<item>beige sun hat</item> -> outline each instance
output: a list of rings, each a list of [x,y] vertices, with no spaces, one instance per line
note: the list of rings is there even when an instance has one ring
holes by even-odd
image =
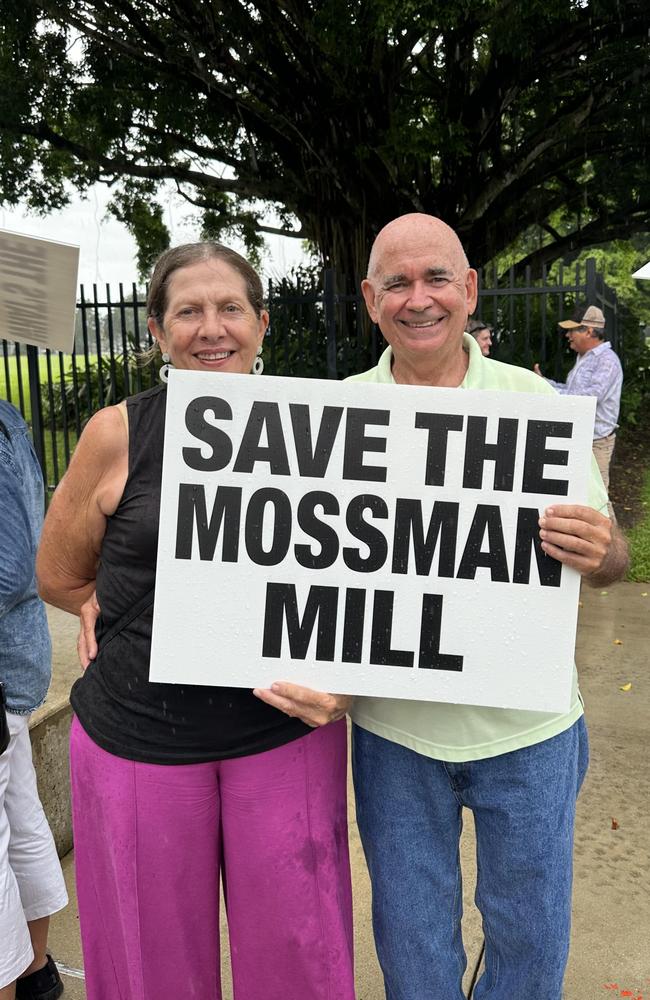
[[[576,315],[581,318],[565,320],[558,323],[561,328],[569,330],[581,327],[590,327],[596,329],[605,329],[605,317],[602,311],[596,306],[588,306],[580,317],[581,309]]]

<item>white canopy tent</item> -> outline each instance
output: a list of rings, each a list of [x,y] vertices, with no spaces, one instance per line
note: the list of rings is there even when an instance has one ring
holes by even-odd
[[[650,280],[650,262],[648,262],[632,274],[632,278],[642,279],[646,279]]]

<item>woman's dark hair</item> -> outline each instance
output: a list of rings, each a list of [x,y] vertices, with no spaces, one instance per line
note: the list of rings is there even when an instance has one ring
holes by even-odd
[[[229,265],[241,275],[245,282],[247,297],[251,306],[259,318],[264,307],[263,287],[258,274],[245,258],[235,251],[216,242],[198,242],[167,249],[156,261],[148,289],[147,302],[147,315],[154,318],[162,327],[163,317],[167,307],[169,281],[174,272],[182,268],[213,259],[220,260]]]

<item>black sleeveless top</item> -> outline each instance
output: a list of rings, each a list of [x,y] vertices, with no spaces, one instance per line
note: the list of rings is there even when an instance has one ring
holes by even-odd
[[[128,478],[120,504],[107,523],[96,580],[97,599],[102,612],[96,626],[99,654],[71,689],[71,704],[84,730],[101,747],[114,755],[141,762],[163,764],[183,764],[244,756],[275,748],[313,731],[307,725],[258,700],[249,689],[160,683],[152,683],[148,680],[153,610],[152,601],[113,637],[108,634],[153,589],[155,582],[166,394],[164,384],[127,399],[129,430]]]

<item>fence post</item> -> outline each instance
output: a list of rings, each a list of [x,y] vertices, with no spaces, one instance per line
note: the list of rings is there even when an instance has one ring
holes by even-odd
[[[324,272],[324,279],[323,294],[326,343],[327,377],[331,379],[337,379],[337,363],[336,358],[337,354],[336,341],[336,274],[334,269],[327,268]]]
[[[597,275],[595,258],[587,258],[585,265],[585,292],[587,305],[597,305]]]
[[[34,448],[45,479],[46,475],[45,458],[44,433],[43,425],[38,348],[33,345],[27,345],[26,351],[27,353],[28,375],[31,411],[31,420]]]
[[[623,348],[622,337],[623,331],[619,329],[618,298],[615,289],[610,289],[612,297],[612,302],[607,325],[608,326],[607,333],[613,348],[616,352],[620,354],[624,353]]]

